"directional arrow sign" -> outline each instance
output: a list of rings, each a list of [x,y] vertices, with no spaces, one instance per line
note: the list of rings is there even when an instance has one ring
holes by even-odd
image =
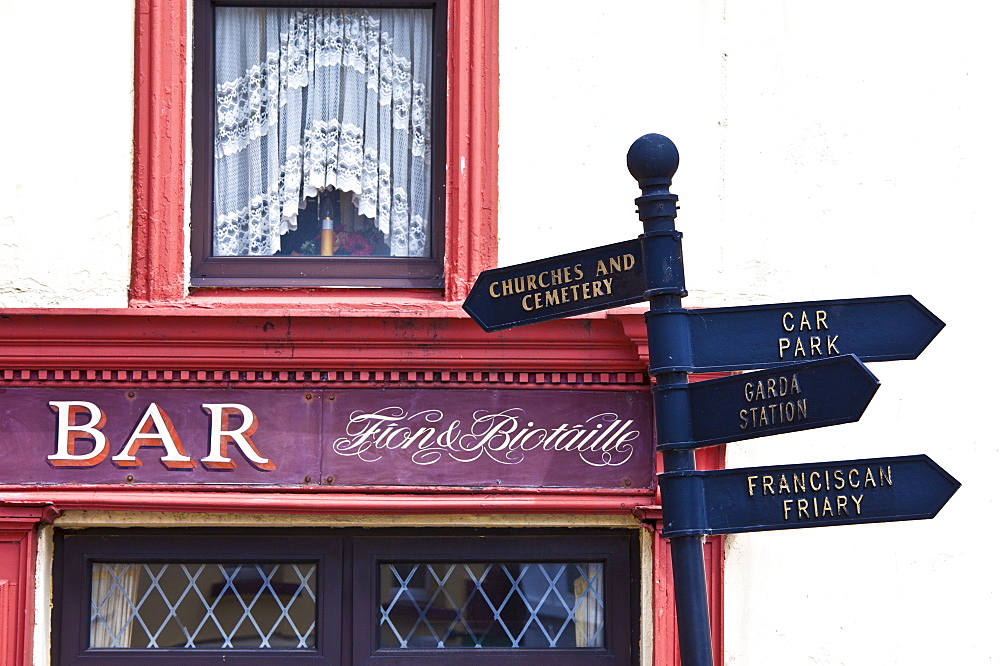
[[[659,475],[664,507],[664,535],[669,537],[697,534],[721,534],[811,527],[933,518],[961,484],[925,455],[709,471],[670,472]]]
[[[479,276],[463,305],[464,309],[485,331],[489,332],[616,307],[644,300],[646,284],[642,263],[641,242],[636,239],[512,266],[484,271]]]
[[[659,450],[697,447],[858,421],[880,385],[879,380],[853,355],[845,355],[696,383],[655,387],[654,392],[658,414],[665,414],[665,421],[656,428],[669,443],[659,445]],[[685,402],[692,418],[690,432],[674,434],[674,424],[683,420],[670,416],[685,407],[680,402]]]
[[[690,335],[692,366],[679,370],[743,370],[773,367],[793,362],[853,353],[864,362],[915,359],[943,327],[944,323],[909,295],[885,297],[820,301],[737,307],[687,310],[680,313],[664,313],[668,316],[687,316]],[[672,366],[670,359],[661,365]]]

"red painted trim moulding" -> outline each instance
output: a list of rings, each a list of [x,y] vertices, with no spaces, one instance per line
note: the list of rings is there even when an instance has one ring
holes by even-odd
[[[185,0],[136,0],[135,70],[135,99],[133,189],[133,238],[131,299],[138,301],[177,301],[184,296],[184,255],[186,246],[184,228],[185,200],[187,15]]]
[[[459,494],[450,489],[446,492],[402,494],[346,492],[320,493],[259,492],[184,490],[162,490],[157,488],[109,489],[36,488],[28,489],[12,489],[4,488],[2,502],[9,506],[46,502],[56,505],[59,510],[156,511],[207,513],[221,512],[234,513],[389,515],[496,514],[535,514],[630,515],[632,507],[649,501],[650,493],[608,493],[576,489],[571,492],[507,492]]]
[[[603,318],[558,320],[495,334],[484,333],[470,318],[443,318],[332,317],[319,313],[291,316],[286,312],[194,313],[184,308],[151,310],[140,309],[93,311],[45,310],[7,311],[0,319],[0,367],[8,371],[29,370],[114,372],[108,379],[119,380],[117,372],[180,371],[184,372],[269,371],[285,372],[384,371],[399,373],[528,373],[524,380],[533,381],[538,373],[607,374],[609,383],[621,381],[612,375],[623,373],[643,383],[646,366],[633,343],[615,319]]]
[[[447,192],[446,269],[445,299],[453,302],[464,299],[479,273],[497,264],[497,235],[496,216],[498,192],[499,68],[499,0],[451,0],[449,8]]]

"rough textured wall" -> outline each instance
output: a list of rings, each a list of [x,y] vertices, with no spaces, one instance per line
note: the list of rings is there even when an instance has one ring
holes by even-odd
[[[133,2],[126,0],[103,0],[99,3],[58,2],[41,12],[37,4],[12,0],[0,0],[0,124],[5,129],[0,158],[0,307],[115,307],[127,305],[131,213]]]
[[[681,197],[677,227],[683,232],[689,308],[912,293],[948,325],[918,360],[869,365],[883,385],[859,423],[760,439],[728,447],[729,467],[802,463],[925,453],[965,484],[935,520],[749,534],[729,538],[726,571],[726,663],[737,665],[994,663],[991,614],[998,592],[990,530],[997,508],[992,472],[998,461],[991,379],[999,370],[991,344],[993,273],[998,238],[996,204],[999,99],[996,93],[998,50],[992,33],[1000,8],[992,2],[723,2],[625,2],[534,3],[511,0],[501,3],[500,264],[509,264],[631,238],[642,232],[631,201],[640,193],[625,168],[625,153],[634,138],[651,131],[669,135],[682,156],[672,190]]]

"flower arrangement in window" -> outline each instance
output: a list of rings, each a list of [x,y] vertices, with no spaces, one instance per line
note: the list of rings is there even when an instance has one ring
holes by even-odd
[[[373,228],[367,233],[359,231],[346,231],[342,226],[334,228],[333,252],[331,256],[371,256],[388,254],[384,251],[379,253],[380,245],[384,246],[384,242],[377,236],[382,236]],[[320,255],[321,236],[317,235],[313,239],[302,242],[298,249],[290,252],[291,256],[305,256]]]
[[[286,234],[282,239],[280,255],[291,256],[328,256],[345,257],[388,256],[390,252],[384,236],[369,218],[358,215],[349,196],[343,196],[338,190],[326,190],[308,201],[306,207],[298,216],[298,228]]]

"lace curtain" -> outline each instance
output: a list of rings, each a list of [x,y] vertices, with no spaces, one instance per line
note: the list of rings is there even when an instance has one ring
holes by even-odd
[[[354,10],[250,8],[227,7],[216,10],[216,103],[214,255],[219,256],[269,256],[280,250],[280,235],[297,228],[298,216],[307,199],[330,187],[350,194],[358,213],[371,221],[383,235],[392,256],[427,257],[430,184],[429,105],[431,30],[431,10]]]
[[[593,563],[579,565],[582,575],[574,580],[574,594],[576,598],[576,604],[574,612],[575,628],[575,639],[577,647],[603,647],[604,609],[604,586],[603,565]]]
[[[133,564],[94,563],[92,567],[90,641],[90,647],[100,648],[117,647],[132,647],[132,625],[135,614],[133,602],[137,595],[140,572],[140,565]]]

